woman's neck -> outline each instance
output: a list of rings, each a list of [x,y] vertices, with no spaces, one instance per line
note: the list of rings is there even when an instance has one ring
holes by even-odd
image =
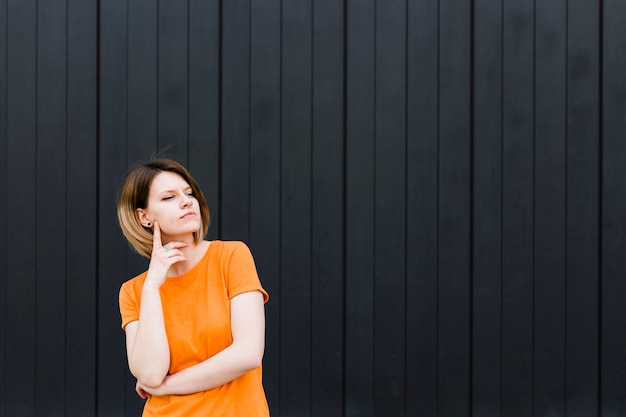
[[[209,246],[210,242],[203,240],[197,243],[193,243],[186,247],[180,249],[188,260],[185,262],[178,262],[171,266],[168,272],[168,277],[176,277],[184,274],[190,270],[201,260]]]

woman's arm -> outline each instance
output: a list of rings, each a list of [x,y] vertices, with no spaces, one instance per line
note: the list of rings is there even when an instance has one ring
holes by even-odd
[[[168,270],[174,263],[188,261],[180,249],[189,245],[183,242],[170,242],[165,250],[162,245],[159,223],[155,220],[154,225],[153,250],[148,271],[142,290],[139,320],[126,325],[126,332],[127,352],[130,371],[137,378],[139,385],[147,387],[159,387],[168,373],[170,362],[169,345],[166,332],[160,293],[160,289],[165,281]]]
[[[126,324],[126,342],[129,367],[131,372],[141,384],[147,387],[157,387],[161,385],[168,371],[170,363],[170,357],[169,346],[165,329],[159,289],[149,288],[144,287],[142,293],[141,307],[139,320]]]
[[[162,385],[154,389],[144,385],[140,381],[140,387],[150,394],[155,396],[170,395],[181,395],[194,393],[211,389],[220,386],[233,380],[251,370],[258,368],[261,364],[264,352],[265,334],[265,325],[264,302],[262,293],[258,291],[254,291],[241,294],[231,299],[231,327],[233,342],[230,346],[208,359],[204,361],[165,378]]]

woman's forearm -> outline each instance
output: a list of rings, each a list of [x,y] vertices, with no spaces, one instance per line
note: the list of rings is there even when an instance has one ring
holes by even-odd
[[[261,366],[263,352],[255,348],[234,344],[214,356],[204,361],[165,378],[162,386],[150,393],[154,395],[184,395],[212,389],[230,382],[244,374]]]
[[[148,387],[157,387],[161,385],[168,372],[170,364],[170,357],[169,346],[165,329],[160,293],[158,288],[143,287],[139,321],[129,355],[129,366],[132,373],[140,383]]]

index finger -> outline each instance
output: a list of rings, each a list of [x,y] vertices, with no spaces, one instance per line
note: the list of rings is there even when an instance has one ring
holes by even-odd
[[[156,248],[160,248],[162,245],[160,230],[160,228],[157,221],[155,219],[154,223],[153,234],[153,249]]]

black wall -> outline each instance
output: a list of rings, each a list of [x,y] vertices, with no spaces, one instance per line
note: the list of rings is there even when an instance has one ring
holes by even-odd
[[[264,369],[265,385],[273,416],[452,416],[604,416],[626,416],[626,4],[621,0],[228,0],[0,0],[0,416],[137,416],[142,406],[127,368],[117,300],[120,283],[146,268],[146,261],[129,251],[114,218],[116,190],[127,168],[160,150],[186,164],[205,190],[213,218],[208,238],[244,240],[251,246],[262,281],[272,297],[267,305],[267,342]]]

